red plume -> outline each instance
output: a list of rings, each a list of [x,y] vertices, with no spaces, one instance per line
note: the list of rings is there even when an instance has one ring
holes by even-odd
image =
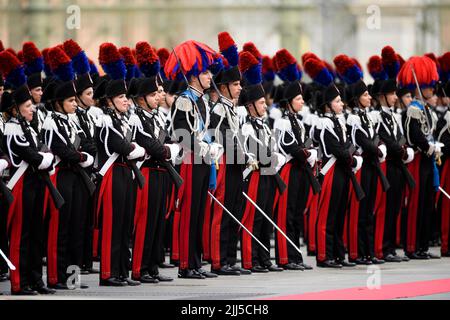
[[[30,63],[34,61],[35,59],[44,57],[42,55],[42,54],[33,42],[25,42],[23,45],[23,61],[26,63]]]
[[[342,75],[342,74],[346,74],[344,73],[355,64],[355,62],[345,54],[343,54],[336,56],[333,60],[333,61],[336,67],[337,72]]]
[[[263,59],[261,54],[253,42],[246,42],[243,47],[243,51],[245,51],[250,52],[253,56],[259,60]]]
[[[374,55],[370,57],[368,61],[367,66],[369,73],[377,73],[382,71],[383,69],[381,58],[381,57],[377,55]]]
[[[398,74],[398,80],[401,86],[405,86],[411,88],[415,88],[416,84],[412,69],[413,68],[420,86],[422,87],[431,86],[435,84],[439,80],[439,76],[437,71],[436,64],[429,58],[425,56],[413,56],[406,62],[400,70]]]
[[[19,60],[16,55],[13,55],[9,50],[5,50],[1,52],[0,53],[0,72],[4,74],[2,75],[6,77],[10,74],[10,72],[21,66],[22,64]]]
[[[360,69],[360,70],[364,70],[363,69],[359,61],[355,58],[351,58],[354,62]]]
[[[277,69],[280,70],[281,70],[292,64],[296,64],[297,62],[294,56],[286,49],[282,49],[278,51],[277,50],[276,56],[275,54],[276,58]]]
[[[405,62],[404,58],[399,54],[397,54],[397,58],[400,64],[400,68],[402,67]]]
[[[431,53],[427,53],[423,55],[429,58],[434,61],[438,69],[440,69],[440,65],[436,56],[434,53],[430,52]]]
[[[133,55],[131,49],[128,47],[122,47],[118,49],[123,58],[126,65],[137,65],[137,63],[136,59]]]
[[[141,41],[136,44],[136,58],[139,65],[144,64],[146,63],[151,64],[155,63],[159,58],[155,50],[149,43],[145,41]]]
[[[235,45],[235,42],[228,32],[222,32],[218,34],[218,39],[219,51],[224,51],[234,45]],[[245,52],[246,51],[245,48],[244,48]]]
[[[71,39],[67,40],[63,43],[64,50],[70,58],[72,58],[74,57],[82,51],[83,51],[81,47],[80,47],[78,43]]]
[[[49,63],[52,70],[56,70],[59,66],[65,64],[69,64],[71,61],[70,57],[62,50],[60,46],[56,46],[56,47],[51,48],[48,53],[48,56],[50,59]]]
[[[243,51],[239,53],[239,70],[242,72],[244,72],[251,68],[253,66],[258,64],[258,61],[256,57],[248,51]]]
[[[439,56],[439,60],[442,71],[446,72],[450,72],[450,52],[445,52],[440,58]]]
[[[42,55],[44,59],[44,62],[47,64],[49,64],[49,60],[48,53],[50,48],[46,48],[42,50]]]
[[[19,50],[21,51],[18,51],[17,55],[18,59],[22,62],[24,62],[24,55],[23,50]]]
[[[315,59],[320,61],[320,58],[315,54],[311,52],[308,52],[304,53],[301,57],[303,66],[304,64],[305,66],[306,61],[311,58]]]
[[[113,62],[115,62],[121,59],[121,56],[117,48],[114,44],[110,43],[104,43],[100,45],[99,56],[99,60],[100,64],[107,64]]]
[[[16,57],[17,57],[17,52],[12,48],[7,48],[6,51],[10,52],[10,53]]]
[[[382,61],[383,65],[388,65],[396,62],[397,60],[398,62],[398,57],[394,49],[390,46],[385,46],[382,50],[381,57],[382,55]]]
[[[262,61],[262,72],[265,73],[268,71],[273,71],[274,69],[273,61],[272,60],[269,56],[265,55],[264,54]]]
[[[170,55],[170,53],[168,49],[166,48],[161,48],[157,50],[157,54],[159,58],[161,66],[161,68],[164,68],[166,62]]]

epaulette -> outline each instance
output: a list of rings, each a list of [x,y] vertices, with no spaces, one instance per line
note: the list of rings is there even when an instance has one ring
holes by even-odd
[[[178,110],[187,112],[192,111],[193,105],[192,101],[189,96],[184,95],[180,95],[182,96],[179,96],[175,103],[175,106]]]

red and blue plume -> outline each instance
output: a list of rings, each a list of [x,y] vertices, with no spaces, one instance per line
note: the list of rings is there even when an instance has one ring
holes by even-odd
[[[277,71],[278,76],[284,81],[288,81],[292,82],[300,80],[301,76],[296,59],[292,55],[287,49],[282,49],[277,52],[275,56]]]
[[[136,44],[136,57],[140,70],[146,77],[150,77],[158,75],[160,71],[160,63],[159,58],[155,50],[149,43],[145,41],[141,41]]]
[[[326,60],[322,60],[322,61],[325,65],[327,69],[333,78],[333,80],[337,77],[336,72],[332,65],[328,62]]]
[[[25,75],[29,76],[35,73],[41,73],[44,68],[44,58],[39,50],[33,42],[25,42],[22,47],[23,56],[23,60],[25,67]]]
[[[239,57],[238,50],[237,46],[235,42],[228,32],[222,32],[218,34],[218,41],[219,49],[221,53],[227,60],[231,68],[232,67],[237,66],[239,62]]]
[[[400,62],[398,56],[394,50],[391,46],[385,46],[382,50],[381,55],[382,58],[382,62],[384,69],[388,75],[389,79],[395,79],[400,69]]]
[[[262,55],[253,42],[248,42],[243,45],[243,51],[245,51],[250,52],[261,64],[262,60]]]
[[[313,58],[310,58],[305,61],[304,67],[305,71],[308,75],[313,81],[326,87],[332,83],[334,79],[333,77],[328,70],[324,62],[321,60]]]
[[[425,53],[424,56],[426,56],[430,58],[436,65],[438,72],[439,75],[441,73],[440,70],[441,69],[440,64],[435,54],[431,52],[429,53]]]
[[[302,64],[305,65],[306,61],[312,58],[317,60],[321,60],[317,55],[311,52],[307,52],[305,53],[301,56]]]
[[[126,75],[126,67],[124,61],[117,48],[114,44],[110,43],[104,43],[100,46],[99,55],[99,60],[100,64],[105,72],[114,80],[125,79]]]
[[[450,52],[447,52],[442,55],[442,56],[438,58],[439,63],[441,67],[440,72],[440,78],[442,82],[446,82],[450,80]]]
[[[24,55],[23,50],[21,50],[17,52],[17,56],[19,60],[19,61],[23,63],[24,61]]]
[[[12,48],[8,48],[5,50],[11,53],[11,54],[18,58],[17,52]]]
[[[374,55],[369,58],[367,65],[368,70],[370,74],[374,80],[387,80],[388,76],[383,67],[381,57],[377,55]]]
[[[198,76],[199,74],[208,70],[209,66],[213,63],[216,52],[208,46],[194,40],[189,40],[180,44],[174,48],[176,55],[180,61],[181,67],[172,51],[166,63],[164,70],[169,79],[174,80],[182,81],[183,79],[182,73],[180,72],[180,68],[189,81],[190,76]]]
[[[342,54],[335,57],[333,61],[336,67],[337,72],[340,77],[348,84],[352,84],[356,82],[361,79],[363,75],[362,71],[358,65],[354,60],[346,55]]]
[[[436,64],[429,58],[425,56],[413,56],[407,61],[405,63],[399,71],[397,79],[399,83],[400,87],[405,87],[411,90],[416,89],[416,84],[412,69],[415,72],[420,88],[425,88],[434,87],[439,80],[439,76],[437,70]]]
[[[71,58],[74,71],[79,75],[85,74],[90,72],[90,66],[88,58],[85,52],[78,44],[78,43],[71,39],[68,39],[63,44],[64,50],[69,57]]]
[[[170,55],[170,53],[168,49],[166,48],[161,48],[157,50],[157,54],[160,62],[161,68],[165,68],[164,67]]]
[[[397,54],[397,57],[399,61],[400,67],[401,68],[405,62],[404,58],[399,54]]]
[[[275,74],[273,62],[271,58],[269,56],[265,55],[264,55],[262,59],[262,71],[263,77],[265,81],[270,82],[274,81],[275,77]]]
[[[262,66],[255,56],[248,51],[242,51],[239,55],[239,62],[238,66],[245,80],[251,85],[259,84],[262,83]]]
[[[51,71],[48,54],[50,48],[46,48],[42,50],[42,54],[44,61],[44,71],[46,75],[46,77],[50,77],[53,76],[53,72]]]
[[[58,79],[62,81],[69,81],[74,80],[74,72],[71,59],[61,48],[57,46],[50,49],[48,53],[50,66],[51,69]]]
[[[137,61],[130,48],[128,47],[122,47],[118,49],[123,58],[126,66],[127,71],[126,76],[126,80],[129,80],[140,76],[140,72],[138,67],[137,65]]]
[[[0,52],[0,72],[5,78],[6,83],[10,84],[15,88],[19,87],[26,83],[27,79],[25,73],[24,68],[22,64],[17,57],[7,50],[5,50]]]
[[[212,73],[213,75],[217,75],[225,66],[225,58],[219,53],[215,53],[214,56],[214,60],[212,64],[210,65],[209,69]]]
[[[99,73],[98,69],[93,60],[92,60],[88,58],[89,63],[90,67],[90,75],[99,74]]]

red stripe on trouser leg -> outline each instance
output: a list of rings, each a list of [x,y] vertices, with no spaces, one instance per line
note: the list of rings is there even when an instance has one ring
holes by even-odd
[[[348,234],[348,241],[349,257],[354,260],[358,258],[358,231],[359,215],[360,205],[353,187],[350,190],[349,202],[350,201],[349,213],[346,217],[346,224],[348,229],[346,233],[344,230],[344,236]],[[354,175],[360,184],[361,178],[361,169]]]
[[[134,244],[133,249],[132,270],[132,274],[134,278],[140,278],[141,274],[142,259],[145,239],[147,231],[148,208],[149,186],[150,182],[149,175],[150,172],[149,168],[143,168],[141,170],[146,182],[142,189],[138,188],[137,190],[136,201],[135,217],[134,222]]]
[[[242,233],[241,251],[242,255],[242,262],[243,268],[249,269],[252,268],[252,237],[244,230]],[[255,207],[247,200],[245,208],[244,215],[242,219],[242,223],[249,231],[253,233],[253,228],[255,212]],[[247,194],[252,200],[256,202],[257,197],[258,193],[259,177],[260,173],[257,171],[251,173]]]
[[[326,260],[326,235],[327,231],[326,229],[331,197],[332,191],[332,185],[334,176],[335,164],[329,170],[325,176],[322,186],[322,191],[319,198],[318,217],[316,236],[317,236],[317,261],[321,262]]]
[[[448,248],[449,240],[450,218],[450,200],[441,192],[441,235],[441,253],[446,255],[449,251],[449,246]],[[445,161],[444,167],[442,171],[441,178],[441,186],[447,193],[450,188],[450,158]]]
[[[282,179],[288,187],[286,189],[279,197],[278,201],[277,220],[277,224],[280,229],[286,234],[287,232],[286,228],[287,224],[287,207],[289,191],[289,183],[290,171],[292,167],[292,163],[287,163],[283,168],[280,175]],[[283,265],[289,263],[288,258],[287,241],[285,237],[277,230],[276,235],[278,254],[278,264]]]
[[[414,253],[416,250],[416,237],[418,205],[419,201],[420,181],[420,171],[421,155],[420,153],[416,153],[413,161],[409,165],[409,169],[413,177],[416,182],[416,187],[409,191],[408,205],[407,226],[407,231],[406,248],[408,253]]]
[[[54,285],[58,283],[58,240],[59,222],[60,214],[48,192],[45,194],[49,195],[46,198],[47,203],[46,208],[49,208],[50,212],[50,217],[48,234],[47,251],[47,272],[48,282],[50,285]],[[56,187],[56,179],[58,174],[59,168],[56,168],[56,173],[49,178]]]
[[[377,186],[377,195],[376,202],[374,210],[376,222],[375,220],[375,229],[374,250],[375,256],[379,259],[383,259],[383,243],[385,223],[386,211],[386,200],[387,194],[383,191],[380,179],[378,179]],[[380,167],[384,174],[387,175],[386,170],[386,162],[380,163]]]
[[[311,252],[315,252],[316,250],[316,225],[318,213],[318,208],[320,193],[314,195],[311,188],[310,190],[308,202],[307,207],[309,211],[309,218],[308,222],[309,226],[308,247],[308,251]]]
[[[179,261],[179,235],[180,229],[179,231],[181,213],[179,211],[175,211],[174,213],[172,231],[172,244],[171,249],[172,247],[171,254],[171,259],[174,261]]]
[[[211,251],[210,245],[211,231],[211,211],[213,207],[212,199],[208,196],[206,200],[202,230],[202,246],[203,260],[208,261],[211,259],[211,255],[210,251]]]
[[[221,230],[223,213],[223,209],[219,204],[214,201],[211,207],[213,211],[213,217],[211,227],[211,250],[212,268],[217,269],[221,268]],[[225,204],[226,180],[226,160],[224,155],[221,161],[224,165],[222,165],[218,173],[216,191],[215,189],[214,196],[223,204]],[[234,221],[231,223],[235,223]]]
[[[100,272],[101,279],[105,280],[111,277],[111,257],[112,225],[113,221],[112,202],[112,186],[113,172],[114,164],[107,172],[103,178],[101,184],[98,202],[97,215],[98,216],[100,208],[102,207],[102,226],[101,249],[101,255]]]
[[[180,174],[185,182],[183,184],[184,188],[181,203],[180,231],[180,236],[179,240],[180,246],[180,259],[179,257],[180,262],[179,267],[183,270],[189,268],[189,241],[190,225],[192,193],[192,183],[193,157],[191,154],[191,164],[183,163],[182,162],[181,167]]]
[[[10,274],[11,292],[18,292],[21,288],[21,278],[20,274],[21,270],[20,265],[20,254],[22,230],[23,214],[23,190],[24,174],[16,184],[12,191],[14,198],[13,202],[10,207],[8,213],[7,229],[9,230],[10,235],[9,252],[11,261],[16,268],[16,270],[10,270]]]

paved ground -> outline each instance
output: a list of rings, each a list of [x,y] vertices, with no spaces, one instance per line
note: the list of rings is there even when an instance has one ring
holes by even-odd
[[[161,273],[175,278],[174,282],[154,284],[142,284],[141,286],[116,288],[98,286],[98,275],[82,275],[82,282],[90,285],[89,289],[80,289],[64,291],[58,291],[56,295],[46,296],[26,297],[26,299],[158,299],[168,300],[173,299],[191,300],[204,299],[208,300],[225,299],[244,299],[248,300],[273,298],[315,292],[367,286],[367,282],[370,286],[394,284],[441,279],[450,279],[450,258],[443,258],[439,260],[418,260],[407,262],[380,265],[378,270],[369,269],[365,266],[358,266],[354,268],[345,268],[340,270],[316,268],[314,257],[305,257],[306,262],[314,266],[314,270],[308,271],[284,271],[279,273],[255,274],[244,276],[223,276],[213,279],[196,280],[176,278],[177,269],[162,269]],[[421,296],[410,297],[406,295],[399,295],[410,299],[445,299],[450,300],[450,288],[445,287],[443,292]],[[23,297],[14,297],[9,295],[10,282],[1,282],[0,290],[3,294],[0,300],[23,299]],[[439,253],[438,248],[432,248],[432,252]],[[203,267],[209,270],[210,265]],[[338,292],[335,298],[339,298]]]

